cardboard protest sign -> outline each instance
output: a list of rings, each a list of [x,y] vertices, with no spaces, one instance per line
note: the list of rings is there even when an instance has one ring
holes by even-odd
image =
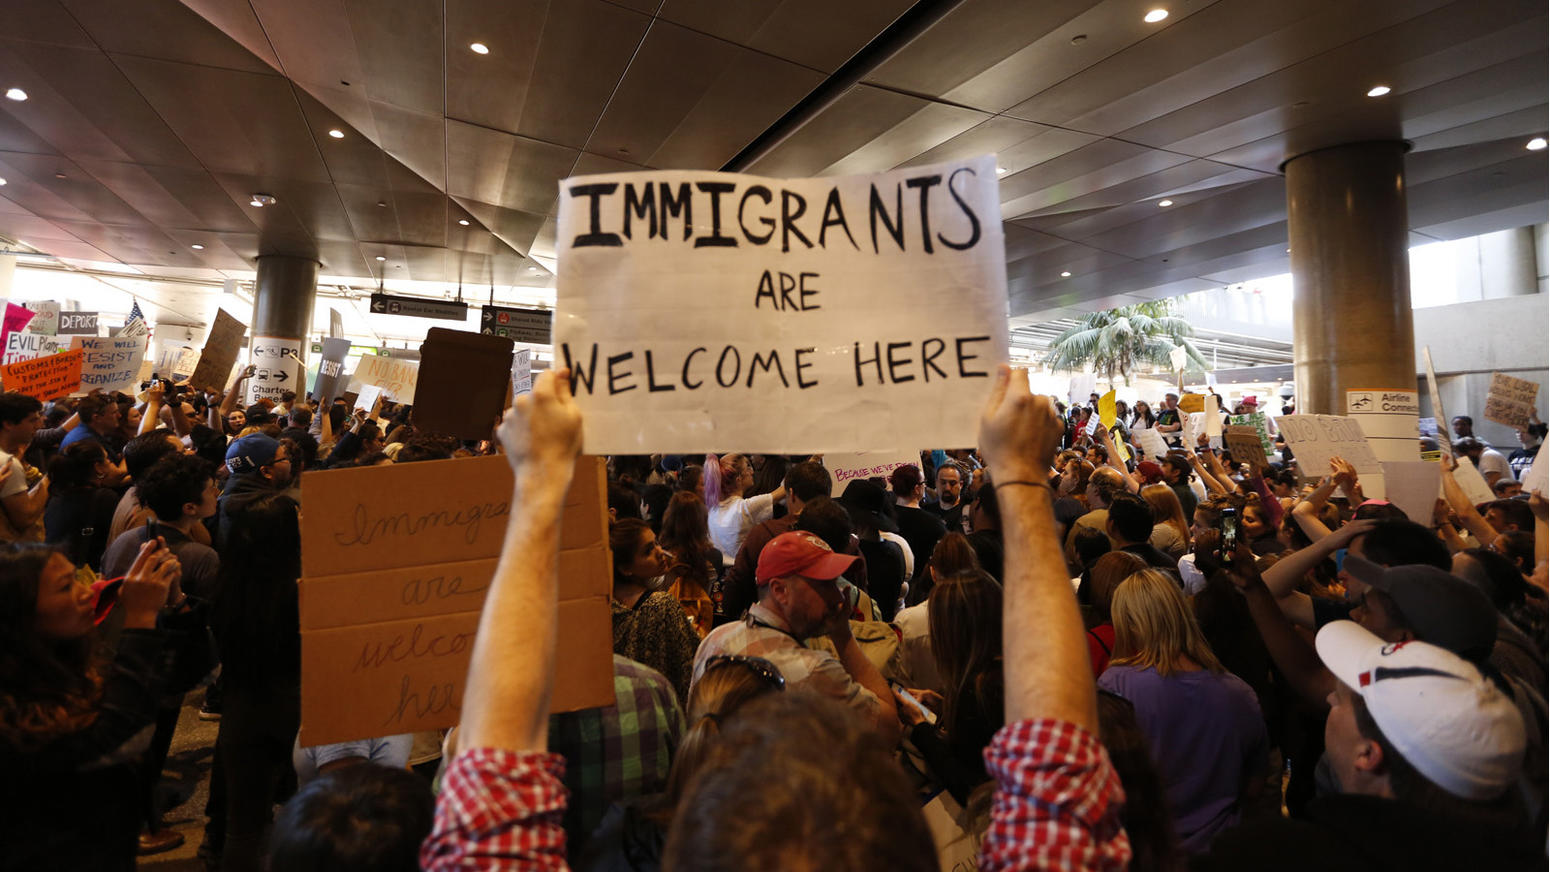
[[[1257,469],[1268,469],[1270,463],[1258,433],[1253,427],[1239,426],[1230,426],[1225,429],[1225,445],[1235,461],[1247,463]]]
[[[513,357],[511,377],[512,393],[513,397],[531,392],[533,387],[532,362],[531,349],[522,348],[515,351]]]
[[[186,347],[181,349],[176,361],[171,369],[171,378],[180,381],[189,378],[197,367],[200,357],[200,352],[192,348]]]
[[[83,356],[83,351],[76,349],[64,353],[47,355],[0,366],[0,385],[4,390],[18,392],[45,402],[69,395],[80,388]]]
[[[1527,427],[1534,413],[1539,386],[1534,382],[1493,371],[1483,415],[1487,420],[1521,429]]]
[[[57,335],[82,335],[95,336],[99,333],[98,312],[60,312]]]
[[[1229,425],[1240,427],[1247,426],[1255,429],[1261,441],[1264,454],[1268,457],[1277,454],[1274,442],[1269,430],[1269,418],[1265,412],[1255,412],[1244,415],[1235,415],[1229,416]]]
[[[338,396],[344,383],[343,372],[344,362],[351,347],[351,342],[346,339],[330,337],[324,340],[321,346],[320,361],[312,393],[316,401],[323,406],[331,404],[334,398]]]
[[[1206,414],[1198,411],[1181,416],[1181,425],[1182,447],[1191,452],[1200,446],[1199,439],[1204,433]]]
[[[1085,405],[1089,400],[1091,394],[1096,392],[1097,383],[1095,373],[1077,373],[1070,378],[1068,386],[1068,402],[1072,405],[1078,406]]]
[[[140,381],[139,373],[147,345],[146,337],[114,337],[102,338],[77,336],[72,339],[71,348],[83,350],[84,354],[81,372],[81,381],[76,393],[88,393],[96,388],[106,392],[119,391],[134,394]]]
[[[1454,452],[1452,445],[1448,420],[1441,399],[1437,379],[1430,352],[1429,346],[1424,346],[1422,352],[1433,416],[1438,424],[1436,428],[1436,435],[1442,449],[1451,456]]]
[[[223,309],[219,309],[211,326],[197,364],[188,382],[196,389],[223,391],[227,389],[227,381],[243,346],[246,327]]]
[[[1441,468],[1439,464],[1417,460],[1413,461],[1382,461],[1385,485],[1385,499],[1401,509],[1411,521],[1428,527],[1432,526],[1433,511],[1441,483]]]
[[[903,432],[928,445],[971,445],[995,367],[1008,359],[1005,258],[993,156],[864,176],[785,180],[706,172],[670,172],[587,176],[561,182],[558,221],[558,303],[553,335],[557,366],[570,367],[577,404],[584,410],[584,444],[589,453],[745,451],[776,453],[858,451],[892,443]]]
[[[53,354],[59,351],[61,346],[58,337],[54,336],[24,332],[5,334],[3,359],[0,363],[8,364],[30,359],[47,354]]]
[[[1110,429],[1115,425],[1117,416],[1116,397],[1116,391],[1112,389],[1099,398],[1097,412],[1101,425],[1106,429]]]
[[[1295,455],[1300,474],[1306,479],[1317,479],[1330,473],[1330,458],[1338,456],[1351,463],[1362,478],[1363,487],[1369,497],[1381,497],[1369,485],[1368,476],[1381,477],[1382,469],[1379,461],[1368,444],[1358,422],[1350,417],[1306,414],[1297,414],[1280,417],[1278,423],[1282,435]]]
[[[1168,448],[1160,433],[1151,428],[1133,430],[1132,433],[1137,445],[1145,455],[1147,459],[1155,460],[1159,459],[1167,454]]]
[[[1454,478],[1472,505],[1478,506],[1482,504],[1494,501],[1496,498],[1491,488],[1477,468],[1468,458],[1460,457],[1457,466],[1453,471]]]
[[[376,385],[383,388],[383,393],[387,398],[396,402],[413,403],[418,379],[418,361],[382,356],[362,356],[359,361],[349,384],[350,390],[358,392],[366,385]]]
[[[51,336],[57,335],[62,306],[59,302],[41,301],[34,301],[26,304],[27,308],[34,312],[35,316],[28,324],[26,328],[27,332]]]
[[[868,451],[862,452],[829,454],[824,456],[824,464],[831,474],[831,496],[839,497],[849,482],[859,479],[878,478],[887,479],[897,467],[908,465],[920,466],[919,452],[897,451]]]
[[[489,438],[507,402],[513,341],[500,336],[432,327],[421,347],[420,372],[413,398],[413,423],[420,431],[471,439]]]
[[[1205,395],[1190,393],[1186,393],[1178,400],[1178,410],[1183,414],[1199,413],[1205,411]]]
[[[302,638],[302,746],[452,726],[458,722],[463,687],[485,594],[493,575],[511,513],[512,474],[506,458],[497,456],[312,473],[303,480],[301,616]],[[559,560],[559,610],[553,708],[557,712],[608,704],[613,701],[611,575],[607,544],[606,479],[601,458],[582,457],[565,503]]]

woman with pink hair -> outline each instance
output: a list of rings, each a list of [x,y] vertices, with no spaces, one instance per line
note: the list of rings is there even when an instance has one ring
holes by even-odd
[[[774,504],[784,499],[785,491],[783,484],[772,492],[747,498],[743,496],[754,483],[753,468],[745,456],[734,453],[718,457],[713,454],[706,454],[702,483],[703,494],[708,511],[708,526],[712,543],[721,554],[724,566],[731,566],[750,530],[758,524],[773,518]]]

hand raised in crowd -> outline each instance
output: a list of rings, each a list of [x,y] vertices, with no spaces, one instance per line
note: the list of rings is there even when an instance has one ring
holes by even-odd
[[[177,558],[165,545],[164,541],[158,537],[144,543],[124,579],[119,596],[119,606],[125,610],[125,628],[148,629],[155,626],[157,614],[168,602],[174,582],[180,578],[181,565]]]
[[[1011,368],[1004,364],[999,367],[980,424],[980,447],[988,465],[1001,482],[1017,480],[1043,482],[1048,480],[1052,461],[1065,429],[1049,397],[1030,394],[1027,370]]]
[[[1529,496],[1528,503],[1536,518],[1542,521],[1550,520],[1550,501],[1547,501],[1543,494],[1540,490],[1536,489]],[[4,482],[1,478],[0,482]]]
[[[569,369],[560,369],[541,374],[535,381],[532,392],[518,397],[498,428],[497,436],[514,470],[520,470],[523,463],[552,464],[571,466],[581,451],[581,412],[572,398]]]

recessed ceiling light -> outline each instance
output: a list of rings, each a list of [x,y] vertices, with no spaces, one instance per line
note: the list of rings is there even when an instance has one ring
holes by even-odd
[[[6,180],[4,178],[0,178],[0,186],[7,184]]]
[[[457,223],[462,226],[469,226],[470,222],[466,219],[459,219]]]
[[[1164,199],[1159,201],[1157,205],[1160,207],[1168,207],[1174,204],[1171,199]]]
[[[1147,12],[1143,20],[1148,23],[1157,23],[1167,18],[1169,14],[1168,10],[1161,8],[1156,8]]]
[[[1063,278],[1068,278],[1072,276],[1072,273],[1068,271],[1062,271],[1060,275]]]
[[[1367,96],[1372,97],[1380,97],[1388,94],[1391,92],[1391,88],[1386,85],[1376,85],[1367,92]]]
[[[387,261],[385,256],[376,256],[377,257],[375,259],[379,262],[383,262]]]
[[[263,193],[253,193],[250,198],[249,205],[258,208],[271,205],[275,205],[277,202],[276,198],[271,195]]]
[[[206,247],[201,244],[196,243],[191,245],[192,250],[202,250]]]
[[[27,100],[28,96],[26,92],[20,88],[13,87],[4,92],[7,98],[18,102]]]
[[[485,44],[478,42],[474,42],[469,45],[469,49],[477,54],[484,55],[488,54],[490,50]]]
[[[997,176],[1006,174],[1008,171],[1005,167],[997,166],[996,169]]]
[[[341,130],[336,128],[328,130],[328,135],[333,138],[338,139],[344,138],[345,133]]]
[[[1527,143],[1526,148],[1533,151],[1544,150],[1547,146],[1547,140],[1543,137],[1535,137]],[[0,184],[3,184],[3,180],[0,180]]]

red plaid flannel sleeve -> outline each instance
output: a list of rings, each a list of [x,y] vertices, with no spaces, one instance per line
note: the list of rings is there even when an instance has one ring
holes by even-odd
[[[1131,858],[1131,850],[1119,818],[1124,796],[1119,779],[1097,737],[1072,723],[1041,719],[1015,722],[1001,729],[985,752],[987,768],[997,784],[990,825],[981,847],[980,870],[1125,870]]]
[[[564,758],[556,754],[479,748],[460,752],[447,768],[437,805],[434,829],[421,847],[420,868],[433,872],[456,870],[567,870],[562,818],[568,797],[563,784]]]

